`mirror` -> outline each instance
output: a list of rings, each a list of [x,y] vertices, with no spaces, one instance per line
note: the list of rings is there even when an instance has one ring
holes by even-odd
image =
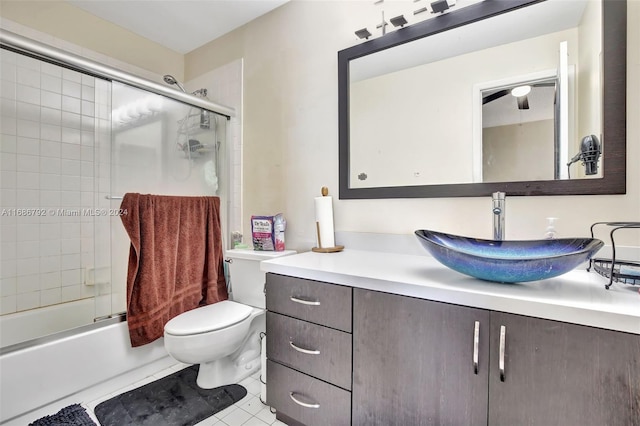
[[[435,17],[339,52],[339,166],[341,199],[484,196],[499,190],[513,195],[557,195],[625,193],[626,157],[626,1],[581,2],[520,0],[507,2],[482,2]],[[552,92],[553,104],[544,108],[544,118],[534,120],[530,117],[510,124],[512,128],[486,130],[498,123],[483,107],[483,97],[509,100],[515,116],[531,115],[538,91]],[[527,98],[531,110],[518,112],[518,99],[504,91],[526,84],[533,86]],[[518,132],[529,138],[518,143],[517,156],[498,146],[505,141],[514,141]],[[580,152],[587,136],[597,143],[603,155],[595,160],[594,151]],[[544,17],[545,25],[526,26],[517,20],[524,11],[525,22],[536,15]],[[509,31],[496,31],[499,21],[507,24]],[[590,61],[578,65],[575,59],[586,55]],[[577,31],[574,27],[584,19],[591,20]],[[520,54],[515,61],[514,52],[532,52],[529,56]],[[503,142],[492,142],[487,138],[497,136]],[[508,35],[506,39],[493,40],[495,35]],[[548,7],[560,7],[551,14]],[[601,20],[603,29],[594,30]],[[527,128],[535,120],[538,127]]]

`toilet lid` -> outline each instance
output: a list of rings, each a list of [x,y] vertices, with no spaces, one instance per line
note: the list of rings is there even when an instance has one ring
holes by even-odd
[[[172,335],[189,335],[203,333],[217,330],[225,328],[240,322],[248,317],[253,309],[250,306],[227,300],[187,311],[177,316],[170,320],[164,327],[164,331]]]

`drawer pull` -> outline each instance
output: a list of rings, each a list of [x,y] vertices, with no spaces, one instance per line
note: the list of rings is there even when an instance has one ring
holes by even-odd
[[[301,406],[307,408],[320,408],[320,404],[316,403],[306,403],[301,401],[294,396],[294,392],[290,392],[290,397],[292,401]]]
[[[503,324],[500,328],[500,334],[499,357],[499,363],[500,379],[503,383],[505,380],[505,348],[506,332],[506,328]]]
[[[475,321],[474,332],[473,358],[473,360],[474,374],[478,374],[479,352],[479,341],[480,325],[479,321]]]
[[[318,350],[305,349],[300,347],[296,345],[291,341],[289,341],[290,346],[297,351],[305,354],[318,355],[320,354],[320,351]]]
[[[291,296],[290,299],[291,301],[302,304],[307,305],[319,306],[321,304],[320,301],[316,300],[309,300],[303,299],[293,296]]]

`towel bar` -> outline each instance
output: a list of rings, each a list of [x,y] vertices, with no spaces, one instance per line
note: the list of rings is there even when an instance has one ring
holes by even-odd
[[[107,195],[106,194],[105,199],[112,200],[122,200],[123,198],[123,196],[115,196]]]

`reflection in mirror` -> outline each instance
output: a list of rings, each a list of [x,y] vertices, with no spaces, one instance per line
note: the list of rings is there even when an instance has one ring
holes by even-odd
[[[340,52],[340,142],[341,198],[357,198],[486,195],[496,190],[507,190],[512,194],[567,194],[624,192],[624,165],[617,156],[624,155],[625,136],[610,124],[607,139],[602,114],[623,123],[626,81],[619,75],[625,67],[626,37],[626,4],[622,2],[588,0],[548,1],[484,2],[448,14],[446,21],[436,17]],[[590,134],[602,142],[602,157],[591,170],[598,173],[588,175],[581,149],[581,140]],[[520,100],[505,92],[525,83],[532,86],[532,92]],[[571,182],[585,177],[596,178],[584,183]],[[608,102],[612,109],[602,109],[603,102]],[[530,106],[526,111],[524,98]]]
[[[548,180],[557,178],[554,165],[560,161],[560,152],[567,152],[561,149],[561,144],[554,126],[557,88],[557,78],[553,77],[535,81],[524,81],[511,85],[482,90],[482,109],[481,160],[480,174],[475,181],[497,182],[519,180]]]

